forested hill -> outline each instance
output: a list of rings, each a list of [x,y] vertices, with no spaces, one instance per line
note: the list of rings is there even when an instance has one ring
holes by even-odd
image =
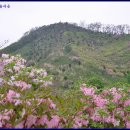
[[[87,28],[80,27],[75,24],[63,23],[57,23],[46,26],[35,28],[25,33],[20,40],[1,50],[1,53],[20,54],[26,59],[34,63],[35,65],[46,68],[48,72],[54,75],[56,81],[62,86],[66,87],[70,86],[74,83],[80,82],[81,80],[86,81],[92,81],[96,79],[101,86],[106,83],[110,84],[116,81],[122,81],[126,83],[130,68],[129,67],[130,58],[129,50],[130,46],[129,44],[130,38],[129,34],[119,33],[111,32],[111,30],[106,27],[105,32],[100,31],[95,29]]]
[[[39,27],[39,28],[37,27],[25,33],[24,34],[22,38],[17,42],[4,49],[5,52],[14,53],[18,50],[22,48],[28,44],[33,47],[35,46],[35,48],[41,46],[43,47],[46,43],[46,46],[51,46],[59,44],[66,44],[73,43],[82,44],[84,43],[90,45],[95,45],[104,43],[111,38],[110,35],[102,33],[98,33],[81,27],[73,24],[65,23],[55,23],[57,24],[52,24],[47,26]],[[26,53],[25,51],[24,53]]]

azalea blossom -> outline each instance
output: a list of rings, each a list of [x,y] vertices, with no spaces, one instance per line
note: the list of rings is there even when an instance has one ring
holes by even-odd
[[[94,116],[90,117],[93,121],[101,121],[102,123],[102,117],[99,115],[92,115]]]
[[[50,81],[45,81],[44,84],[45,87],[53,85],[52,84],[52,82]]]
[[[2,58],[7,59],[9,58],[9,54],[2,54]]]
[[[20,71],[20,67],[19,66],[15,66],[13,67],[15,71],[15,72],[19,72]]]
[[[101,108],[105,106],[108,102],[107,99],[103,99],[102,97],[98,95],[99,96],[95,95],[93,96],[94,102],[95,103],[97,107],[101,107]]]
[[[124,106],[126,106],[130,105],[130,99],[126,100],[125,99]]]
[[[34,72],[30,72],[32,73],[29,73],[29,77],[34,78],[35,75]]]
[[[120,94],[116,93],[114,94],[113,95],[113,102],[119,103],[118,102],[119,100],[122,96]]]
[[[48,121],[47,115],[44,115],[40,117],[39,118],[37,121],[37,125],[42,125],[42,126],[46,125],[46,124]]]
[[[20,94],[15,92],[16,91],[10,90],[9,91],[7,94],[7,100],[11,102],[13,101],[13,98],[19,98],[20,96]]]
[[[50,98],[48,98],[48,100],[50,104],[50,106],[49,104],[50,108],[55,109],[56,106]]]
[[[15,128],[24,128],[25,120],[21,121],[20,123],[15,126]]]
[[[87,88],[83,86],[80,87],[81,90],[84,94],[85,95],[93,96],[95,92],[94,89],[95,88]]]
[[[80,118],[81,117],[77,117],[74,119],[74,123],[73,127],[76,128],[81,128],[83,126],[87,126],[89,122],[88,120]]]
[[[22,91],[27,89],[31,88],[31,85],[26,83],[27,82],[21,81],[15,81],[14,84],[15,86],[20,87]]]
[[[26,122],[25,126],[26,124],[26,128],[31,128],[32,125],[36,125],[35,124],[37,120],[37,116],[31,115],[30,114],[27,118]]]
[[[130,128],[130,121],[126,121],[126,128]]]
[[[46,77],[47,76],[47,72],[45,71],[44,71],[40,73],[40,76]]]
[[[54,117],[53,115],[51,120],[46,122],[46,123],[48,127],[49,128],[57,128],[60,120],[59,116],[55,115]]]

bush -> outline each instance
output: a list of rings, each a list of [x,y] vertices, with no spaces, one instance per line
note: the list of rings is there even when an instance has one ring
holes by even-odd
[[[104,88],[101,92],[95,87],[90,87],[85,84],[81,84],[80,90],[73,90],[67,91],[64,95],[64,92],[57,93],[57,91],[53,86],[51,81],[52,79],[47,73],[44,69],[37,69],[33,67],[26,67],[26,61],[19,56],[11,56],[3,53],[0,59],[0,120],[0,128],[130,128],[130,90],[126,83],[121,88],[119,84],[119,86],[111,88]],[[87,82],[96,86],[99,85],[103,86],[103,83],[97,78],[92,78]],[[66,88],[69,84],[74,82],[66,80]]]
[[[90,85],[96,86],[98,89],[103,88],[105,84],[102,80],[97,77],[92,77],[94,78],[89,79],[87,83]]]
[[[67,53],[69,53],[73,50],[72,49],[71,45],[66,45],[64,50],[66,54]]]

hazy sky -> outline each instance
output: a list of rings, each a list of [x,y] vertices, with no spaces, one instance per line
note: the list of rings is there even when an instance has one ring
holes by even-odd
[[[60,22],[75,22],[79,23],[80,21],[84,21],[87,23],[96,22],[100,22],[106,24],[116,24],[114,25],[121,24],[129,24],[130,26],[130,16],[129,18],[130,10],[130,2],[0,2],[0,4],[10,4],[10,8],[0,8],[0,44],[2,44],[5,40],[9,40],[9,44],[16,41],[27,31],[34,27],[37,27],[50,24],[62,21]]]

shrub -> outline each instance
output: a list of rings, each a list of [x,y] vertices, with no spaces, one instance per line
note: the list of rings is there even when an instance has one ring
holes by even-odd
[[[18,55],[16,56],[11,56],[7,54],[2,54],[2,56],[0,59],[0,128],[73,128],[130,128],[130,90],[126,83],[123,87],[118,86],[111,88],[105,88],[100,93],[96,87],[88,86],[85,84],[81,84],[80,90],[75,90],[69,91],[64,94],[63,91],[58,94],[53,87],[52,82],[52,77],[48,76],[47,72],[43,69],[37,69],[32,66],[27,68],[26,61]],[[101,81],[97,78],[93,78],[87,83],[94,84],[95,86],[99,85],[103,86]],[[69,81],[68,83],[73,83]]]

